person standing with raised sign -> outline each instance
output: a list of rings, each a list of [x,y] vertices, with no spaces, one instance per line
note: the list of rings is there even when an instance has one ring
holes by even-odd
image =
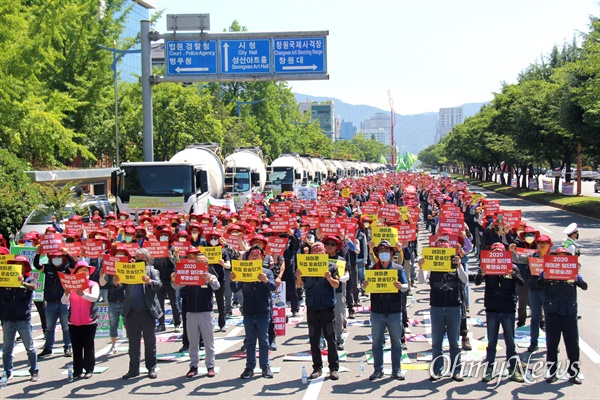
[[[204,270],[202,277],[204,282],[200,285],[196,284],[176,284],[176,271],[171,274],[171,285],[176,290],[182,287],[186,287],[186,307],[187,311],[186,320],[186,332],[188,336],[190,345],[190,368],[186,376],[188,379],[198,375],[199,349],[200,338],[203,339],[206,352],[205,363],[207,370],[207,377],[215,377],[215,368],[214,325],[213,302],[213,293],[221,287],[215,274],[209,273],[208,266],[209,261],[207,254],[197,252],[193,266],[197,265]]]
[[[374,293],[369,286],[377,283],[366,280],[361,284],[366,291],[371,293],[371,315],[372,347],[374,366],[374,372],[368,379],[375,380],[384,378],[383,365],[383,356],[384,336],[386,327],[389,333],[391,345],[392,379],[404,380],[405,378],[401,371],[402,346],[401,342],[402,328],[402,310],[403,306],[402,293],[409,289],[408,282],[403,267],[392,260],[396,249],[386,240],[382,240],[373,251],[378,260],[369,270],[395,270],[393,285],[394,291],[383,293]]]
[[[501,324],[506,348],[506,359],[509,363],[508,370],[511,380],[518,382],[524,382],[521,372],[518,370],[520,361],[517,353],[514,339],[515,329],[515,315],[517,303],[517,286],[522,286],[524,283],[518,267],[511,262],[510,270],[495,270],[492,266],[500,264],[494,261],[506,253],[510,256],[510,252],[505,251],[505,246],[501,243],[494,243],[491,247],[491,251],[487,258],[482,253],[481,266],[478,270],[474,285],[478,286],[485,280],[484,306],[486,311],[486,319],[488,342],[486,353],[486,361],[488,366],[483,377],[483,382],[489,382],[497,376],[502,376],[502,368],[495,368],[495,361],[499,330]],[[492,269],[483,261],[489,257]]]
[[[304,277],[300,268],[296,271],[296,285],[300,287],[304,286],[306,293],[307,320],[309,331],[309,339],[313,364],[313,371],[309,377],[311,379],[318,379],[322,374],[323,363],[320,346],[321,334],[325,338],[328,348],[328,358],[331,380],[339,380],[339,358],[337,350],[335,334],[335,305],[336,295],[335,291],[340,285],[338,278],[338,268],[336,264],[328,263],[327,268],[322,277]],[[325,246],[320,242],[315,242],[311,248],[311,254],[326,254]]]
[[[127,373],[121,377],[128,380],[139,375],[140,359],[140,350],[142,335],[144,339],[145,353],[145,362],[149,379],[156,379],[157,375],[155,370],[157,361],[155,327],[157,319],[162,316],[163,312],[158,301],[157,292],[162,286],[159,273],[150,263],[151,258],[148,249],[141,248],[136,251],[135,258],[136,262],[143,263],[145,267],[145,273],[142,277],[142,283],[134,284],[125,284],[125,298],[123,306],[123,313],[125,317],[125,324],[129,341],[129,368]],[[114,276],[114,282],[118,285],[124,285],[118,274]]]
[[[460,373],[461,363],[461,352],[459,344],[462,300],[461,291],[461,284],[467,283],[468,277],[461,264],[461,258],[459,254],[454,254],[449,261],[444,259],[443,263],[450,261],[450,267],[448,271],[442,272],[431,271],[429,276],[430,290],[430,308],[432,335],[432,354],[433,360],[430,370],[430,381],[437,381],[442,377],[442,373],[444,361],[442,347],[444,334],[447,333],[450,350],[450,369],[452,373],[452,379],[460,382],[464,380]],[[435,248],[451,248],[449,243],[444,239],[438,238],[435,244]],[[421,268],[425,261],[422,257],[418,263]]]
[[[76,378],[82,378],[87,379],[91,378],[94,370],[95,362],[95,337],[97,325],[97,309],[96,302],[100,293],[100,287],[96,282],[89,279],[90,275],[94,273],[95,267],[91,266],[85,261],[79,261],[71,273],[73,275],[78,274],[85,274],[88,288],[82,290],[72,291],[66,288],[61,299],[62,304],[69,305],[69,331],[72,343],[73,355],[73,376]]]
[[[11,379],[13,367],[13,353],[16,333],[18,333],[26,350],[29,363],[31,378],[29,379],[33,382],[39,381],[39,373],[36,353],[33,341],[31,319],[31,308],[33,296],[33,292],[36,287],[34,278],[30,276],[31,266],[26,256],[17,256],[12,260],[8,260],[7,264],[15,264],[21,266],[21,271],[18,277],[19,287],[4,287],[0,288],[0,319],[2,323],[3,335],[3,367],[8,379]]]
[[[262,270],[258,275],[257,280],[252,282],[244,282],[236,280],[236,272],[230,272],[232,293],[241,290],[244,298],[243,317],[246,341],[246,366],[240,377],[242,379],[250,379],[254,374],[254,369],[256,365],[256,343],[258,340],[259,346],[259,364],[262,371],[262,376],[269,379],[274,378],[270,368],[268,331],[269,321],[272,308],[271,294],[276,288],[274,277],[272,272],[263,264]],[[247,253],[247,260],[259,260],[263,263],[264,257],[264,250],[258,246],[254,246],[249,249]]]
[[[42,246],[37,248],[33,263],[35,268],[40,271],[45,273],[44,299],[46,303],[46,311],[47,329],[45,333],[45,343],[42,352],[37,356],[41,358],[52,354],[52,348],[55,342],[55,332],[57,321],[60,320],[63,336],[64,353],[65,357],[72,357],[72,352],[70,336],[68,328],[68,307],[60,302],[64,292],[57,272],[68,273],[70,269],[75,267],[76,261],[69,254],[67,249],[63,248],[59,251],[48,254],[48,263],[43,265],[39,262],[42,251]]]
[[[545,257],[545,266],[537,282],[538,287],[542,287],[545,294],[544,301],[544,309],[546,317],[546,338],[547,344],[546,361],[549,368],[547,382],[552,383],[558,379],[557,355],[561,336],[563,336],[569,363],[567,371],[570,382],[581,385],[582,381],[579,376],[580,368],[580,355],[577,310],[577,287],[587,291],[588,285],[579,273],[574,276],[564,275],[560,277],[551,276],[552,271],[548,267],[548,257]],[[561,247],[549,255],[564,256],[565,257],[554,257],[553,262],[567,264],[572,255],[568,249]],[[573,264],[577,265],[578,261],[574,260]]]

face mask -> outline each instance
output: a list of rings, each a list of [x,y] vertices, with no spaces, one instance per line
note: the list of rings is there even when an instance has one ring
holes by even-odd
[[[199,236],[198,233],[192,233],[191,235],[194,240],[196,240],[198,237]]]
[[[99,239],[103,236],[100,235],[97,235],[96,234],[95,239]]]
[[[75,242],[75,239],[73,238],[68,238],[64,241],[66,241],[66,243],[71,243]]]
[[[171,224],[172,227],[177,227],[178,225],[178,223],[174,222],[172,223]]]
[[[126,220],[126,217],[125,216],[121,216],[120,219],[122,220]]]
[[[391,254],[387,252],[381,252],[383,253],[379,253],[379,258],[381,262],[388,262],[391,258]]]
[[[235,223],[239,220],[237,218],[233,218],[231,219],[232,223]]]
[[[262,227],[263,229],[267,229],[268,227],[268,225],[267,224],[263,224]]]
[[[190,222],[193,223],[197,222],[197,219],[193,218],[195,219],[190,219]]]
[[[535,240],[535,238],[533,237],[525,237],[525,242],[527,242],[529,244],[533,243]]]
[[[131,237],[127,237],[127,235],[125,238],[125,242],[130,243],[128,242],[132,242],[133,238]]]
[[[140,239],[144,236],[140,234],[135,236],[137,237],[136,238]]]
[[[209,222],[209,220],[202,220],[201,223],[206,224],[210,223]]]
[[[210,243],[213,246],[217,246],[219,244],[219,240],[217,239],[212,239],[211,238]]]
[[[24,246],[32,246],[32,242],[30,241],[25,241],[24,244]]]
[[[54,258],[53,257],[52,262],[53,265],[58,267],[59,266],[62,264],[62,258]]]
[[[369,228],[370,224],[371,223],[364,223],[363,225],[365,229]]]
[[[186,242],[186,238],[185,237],[181,237],[177,240],[179,240],[179,242]]]
[[[168,241],[168,236],[161,236],[159,240],[162,241]]]
[[[126,255],[122,253],[118,253],[116,254],[115,255],[115,256],[120,257],[126,257]]]

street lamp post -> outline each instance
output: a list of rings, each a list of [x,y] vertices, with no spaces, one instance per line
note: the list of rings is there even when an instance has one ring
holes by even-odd
[[[113,47],[111,48],[100,45],[97,46],[102,49],[107,50],[113,52],[113,61],[110,67],[113,69],[114,87],[115,116],[115,128],[116,150],[116,164],[117,168],[120,164],[119,143],[119,136],[118,113],[118,86],[117,63],[122,57],[127,54],[134,54],[141,53],[141,50],[137,49],[131,50],[120,50],[116,48],[116,41],[113,41]]]

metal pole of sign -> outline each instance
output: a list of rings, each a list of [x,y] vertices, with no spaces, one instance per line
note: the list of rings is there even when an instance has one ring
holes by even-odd
[[[120,144],[118,118],[118,89],[117,64],[117,60],[116,39],[113,42],[113,60],[114,82],[114,88],[115,110],[115,126],[116,148],[116,166],[119,167],[120,165]]]
[[[150,28],[150,21],[144,20],[140,22],[141,26],[140,30],[142,74],[141,78],[142,90],[143,125],[143,161],[150,162],[154,161],[153,148],[153,124],[152,93],[152,85],[150,81],[151,71],[151,49]]]

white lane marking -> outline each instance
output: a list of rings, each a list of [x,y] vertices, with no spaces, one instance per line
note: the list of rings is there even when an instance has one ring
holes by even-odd
[[[579,346],[582,351],[596,364],[600,364],[600,355],[590,346],[580,337],[579,340]]]
[[[521,219],[525,221],[529,221],[529,219],[527,218],[521,217]]]
[[[319,394],[324,382],[325,376],[326,375],[322,375],[322,376],[316,379],[310,381],[310,382],[303,397],[303,400],[313,400],[318,398]]]
[[[543,230],[549,233],[553,233],[552,231],[542,226],[538,226],[538,228]]]
[[[243,326],[236,326],[233,330],[226,335],[226,337],[234,337],[238,335],[243,329]]]

